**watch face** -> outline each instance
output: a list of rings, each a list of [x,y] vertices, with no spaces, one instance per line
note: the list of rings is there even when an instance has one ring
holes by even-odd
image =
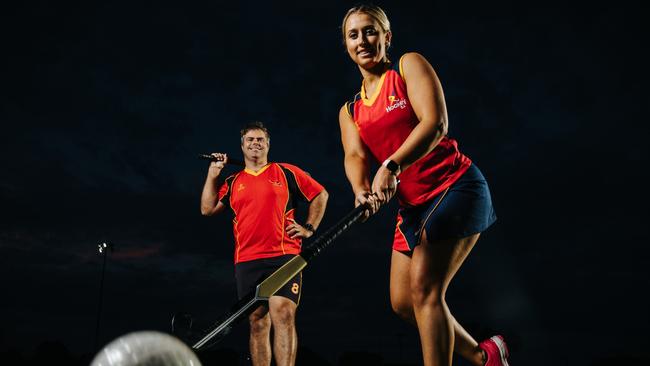
[[[399,168],[398,164],[391,160],[389,160],[386,165],[386,168],[390,171],[394,173],[397,172],[397,171]]]

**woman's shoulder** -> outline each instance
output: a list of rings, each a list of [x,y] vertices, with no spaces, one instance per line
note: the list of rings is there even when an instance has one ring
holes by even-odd
[[[398,63],[401,69],[403,69],[406,67],[416,66],[429,64],[428,60],[421,54],[417,52],[408,52],[403,54],[400,58]]]
[[[427,59],[421,54],[417,52],[407,52],[400,57],[398,64],[399,69],[397,70],[402,78],[406,81],[408,75],[415,76],[417,79],[423,75],[433,73],[433,68]]]
[[[345,114],[350,117],[353,118],[354,112],[354,106],[357,101],[361,99],[360,93],[358,91],[353,97],[349,99],[344,103],[340,109],[339,114],[340,115]]]
[[[420,53],[416,52],[406,52],[400,56],[398,60],[391,65],[391,69],[397,72],[404,80],[405,74],[405,69],[410,69],[414,67],[418,67],[420,65],[424,65],[429,63]]]

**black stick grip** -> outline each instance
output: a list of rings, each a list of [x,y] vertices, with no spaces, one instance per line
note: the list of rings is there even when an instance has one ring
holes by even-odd
[[[307,248],[303,249],[301,256],[308,262],[319,254],[324,249],[329,246],[332,242],[352,225],[358,221],[363,217],[363,214],[367,207],[362,205],[355,208],[338,221],[337,223],[315,239]]]
[[[227,164],[241,166],[245,166],[244,162],[241,160],[234,158],[228,157],[228,159]],[[218,161],[222,161],[222,160],[208,154],[200,154],[197,156],[201,159],[203,159],[217,162]]]

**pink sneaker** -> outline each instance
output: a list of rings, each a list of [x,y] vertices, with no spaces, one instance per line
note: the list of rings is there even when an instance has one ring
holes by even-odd
[[[486,361],[485,366],[509,366],[507,359],[509,356],[509,352],[506,344],[502,335],[497,335],[483,341],[478,346],[485,351],[486,355]]]

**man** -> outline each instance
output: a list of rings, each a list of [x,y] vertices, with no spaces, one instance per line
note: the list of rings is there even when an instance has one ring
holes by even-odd
[[[269,163],[267,158],[270,145],[270,134],[261,122],[254,122],[241,130],[241,147],[245,162],[245,169],[229,176],[223,183],[217,185],[217,180],[227,160],[227,155],[218,153],[212,154],[224,161],[211,163],[203,190],[201,201],[201,211],[203,215],[210,216],[220,213],[228,206],[234,211],[233,228],[235,240],[234,261],[238,295],[241,298],[254,289],[256,285],[293,257],[300,253],[302,239],[311,237],[320,223],[326,207],[328,194],[322,186],[298,167],[284,163]],[[295,327],[295,315],[302,288],[302,275],[298,274],[267,301],[269,306],[261,306],[249,316],[250,328],[250,349],[253,365],[271,365],[271,350],[270,331],[273,326],[273,355],[278,366],[294,365],[297,348],[297,335]],[[302,226],[295,219],[295,205],[298,200],[309,201],[308,217]]]

